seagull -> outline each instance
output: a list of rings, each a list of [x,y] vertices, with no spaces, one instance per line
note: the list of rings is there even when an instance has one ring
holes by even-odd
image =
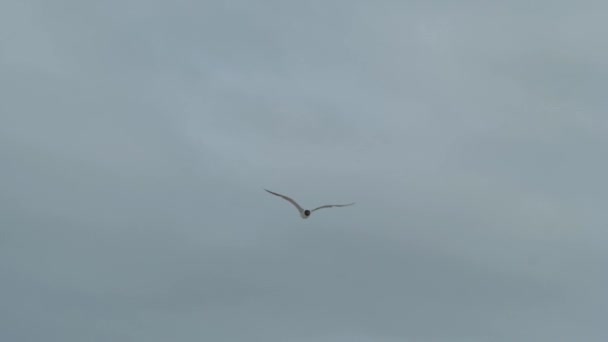
[[[286,200],[295,206],[298,210],[302,219],[307,219],[311,214],[313,212],[317,210],[325,208],[350,206],[354,204],[355,204],[355,202],[347,204],[342,204],[324,205],[311,210],[305,209],[302,208],[299,204],[289,197],[284,195],[279,194],[266,189],[263,189],[269,193],[282,198]]]

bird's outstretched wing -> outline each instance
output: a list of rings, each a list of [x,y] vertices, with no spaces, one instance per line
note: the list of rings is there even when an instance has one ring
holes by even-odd
[[[282,198],[288,201],[292,204],[297,208],[299,212],[303,212],[304,210],[299,204],[289,197],[271,191],[266,189],[263,189],[268,192],[270,192],[269,193]]]
[[[341,207],[350,206],[355,204],[355,202],[347,204],[324,205],[316,208],[310,211],[313,212],[320,209],[326,208],[337,207]]]

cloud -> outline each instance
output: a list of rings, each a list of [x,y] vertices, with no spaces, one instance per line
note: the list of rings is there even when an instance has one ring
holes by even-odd
[[[3,275],[2,340],[96,340],[331,341],[603,341],[606,337],[603,321],[608,306],[604,223],[606,119],[602,87],[606,70],[601,3],[504,4],[409,2],[316,1],[303,3],[225,1],[154,3],[134,0],[93,4],[65,0],[53,3],[8,1],[0,5],[0,156],[0,270]],[[299,219],[293,208],[262,191],[263,187],[284,192],[311,206],[334,201],[357,201],[357,206],[322,212],[306,222]]]

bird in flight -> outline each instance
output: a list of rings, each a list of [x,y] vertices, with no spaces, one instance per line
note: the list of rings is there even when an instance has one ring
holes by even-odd
[[[349,206],[355,204],[354,202],[352,203],[346,204],[342,204],[324,205],[311,210],[305,209],[302,208],[299,204],[289,197],[264,189],[265,191],[269,192],[269,193],[282,198],[286,200],[295,206],[299,212],[301,217],[306,220],[311,214],[313,212],[317,210],[325,208],[338,207],[342,207]]]

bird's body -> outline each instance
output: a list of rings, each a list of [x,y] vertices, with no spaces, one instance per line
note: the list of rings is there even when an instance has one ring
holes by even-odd
[[[312,213],[313,212],[320,209],[334,207],[340,207],[349,206],[355,204],[355,203],[344,204],[324,205],[316,208],[312,210],[304,209],[296,202],[292,199],[291,198],[284,195],[279,194],[266,189],[264,190],[268,192],[270,192],[269,193],[282,198],[286,200],[296,207],[302,219],[308,219]]]

